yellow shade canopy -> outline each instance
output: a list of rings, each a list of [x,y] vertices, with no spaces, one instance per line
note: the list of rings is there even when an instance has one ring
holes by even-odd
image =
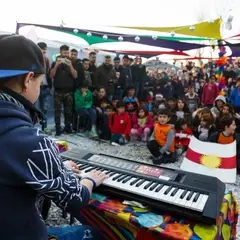
[[[180,34],[192,36],[196,36],[210,38],[221,39],[221,33],[220,29],[221,25],[221,20],[220,18],[213,21],[208,21],[199,23],[192,25],[181,26],[169,27],[147,27],[127,26],[117,26],[117,27],[134,29],[151,31],[166,32],[175,32],[176,34]]]

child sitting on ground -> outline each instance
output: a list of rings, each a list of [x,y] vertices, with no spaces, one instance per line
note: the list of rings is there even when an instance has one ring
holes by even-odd
[[[236,126],[234,118],[229,114],[225,114],[220,120],[219,123],[221,130],[212,134],[211,135],[209,138],[209,142],[212,142],[222,144],[229,144],[235,141],[236,139],[237,155],[236,153],[237,161],[237,168],[239,173],[240,167],[240,138],[239,134],[235,132],[236,128]]]
[[[226,98],[223,96],[219,95],[215,100],[214,105],[211,109],[212,115],[213,113],[214,118],[217,118],[218,117],[221,110],[224,104],[226,104]]]
[[[170,121],[171,117],[171,112],[167,109],[163,109],[158,112],[157,117],[158,115],[158,121],[154,123],[154,128],[152,138],[152,140],[148,142],[147,147],[153,156],[153,163],[156,164],[175,162],[176,161],[175,146],[175,142],[174,140],[175,136],[174,127],[167,123]]]
[[[124,97],[123,101],[125,104],[126,111],[131,115],[136,111],[139,106],[139,102],[137,98],[136,96],[135,98],[135,88],[130,86],[131,87],[128,87],[127,91],[127,95],[128,96]]]
[[[214,126],[213,125],[214,121],[213,117],[211,113],[206,113],[202,115],[200,119],[200,125],[198,127],[196,132],[195,133],[195,137],[199,139],[201,141],[207,141],[210,136],[215,130]]]
[[[131,119],[128,113],[126,112],[125,111],[125,104],[122,102],[118,102],[116,108],[117,108],[117,112],[112,114],[112,115],[109,120],[109,128],[111,131],[111,143],[116,143],[121,145],[125,145],[128,142],[131,129]]]
[[[89,137],[96,137],[98,136],[96,130],[96,110],[92,107],[93,103],[93,98],[92,93],[88,88],[88,83],[84,82],[79,88],[77,88],[74,94],[74,98],[75,110],[78,115],[84,117],[86,117],[88,121],[87,122],[87,129],[89,132]]]
[[[190,142],[190,139],[193,134],[191,129],[188,126],[188,120],[185,118],[177,120],[176,126],[175,143],[176,152],[177,156],[179,156],[186,151]]]
[[[98,122],[98,130],[99,138],[105,140],[110,140],[111,138],[111,132],[108,124],[109,120],[112,116],[114,112],[113,110],[113,106],[109,105],[105,108],[104,114],[103,112],[102,117],[103,118],[99,121]]]
[[[149,136],[150,136],[153,126],[153,121],[151,116],[147,110],[143,108],[139,108],[136,113],[133,114],[132,119],[132,123],[133,127],[131,130],[131,135],[132,139],[136,141],[141,140],[139,141],[147,142]]]

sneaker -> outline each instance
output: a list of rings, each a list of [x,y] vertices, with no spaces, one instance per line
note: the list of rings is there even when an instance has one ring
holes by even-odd
[[[115,146],[119,147],[121,145],[115,142],[111,142],[110,144],[113,146]]]
[[[182,155],[183,151],[180,147],[179,149],[175,149],[177,150],[175,151],[177,156],[178,157]]]
[[[98,137],[98,136],[96,131],[93,127],[91,131],[89,131],[89,136],[90,138],[94,138]]]
[[[122,137],[119,139],[119,144],[122,145],[124,145],[128,143],[127,139]]]

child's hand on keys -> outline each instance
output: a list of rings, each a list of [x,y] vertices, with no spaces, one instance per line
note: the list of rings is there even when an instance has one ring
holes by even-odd
[[[84,175],[84,177],[88,177],[94,180],[96,184],[96,188],[97,187],[105,181],[103,180],[106,180],[109,176],[104,173],[100,171],[99,171],[94,170]]]
[[[72,161],[67,161],[63,162],[66,167],[70,169],[75,173],[79,174],[80,172],[80,170],[76,163]]]

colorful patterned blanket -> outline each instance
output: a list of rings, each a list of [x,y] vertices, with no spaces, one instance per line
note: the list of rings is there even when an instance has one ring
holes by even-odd
[[[198,240],[202,239],[207,240],[231,240],[236,239],[236,226],[238,218],[238,206],[234,195],[230,192],[225,194],[221,209],[220,215],[216,225],[206,225],[199,223],[167,215],[160,215],[155,213],[148,209],[124,205],[122,202],[116,199],[97,194],[93,194],[89,206],[81,211],[82,223],[90,225],[97,230],[101,231],[102,239],[113,240],[131,240],[135,239],[140,240],[175,239],[194,240]]]

